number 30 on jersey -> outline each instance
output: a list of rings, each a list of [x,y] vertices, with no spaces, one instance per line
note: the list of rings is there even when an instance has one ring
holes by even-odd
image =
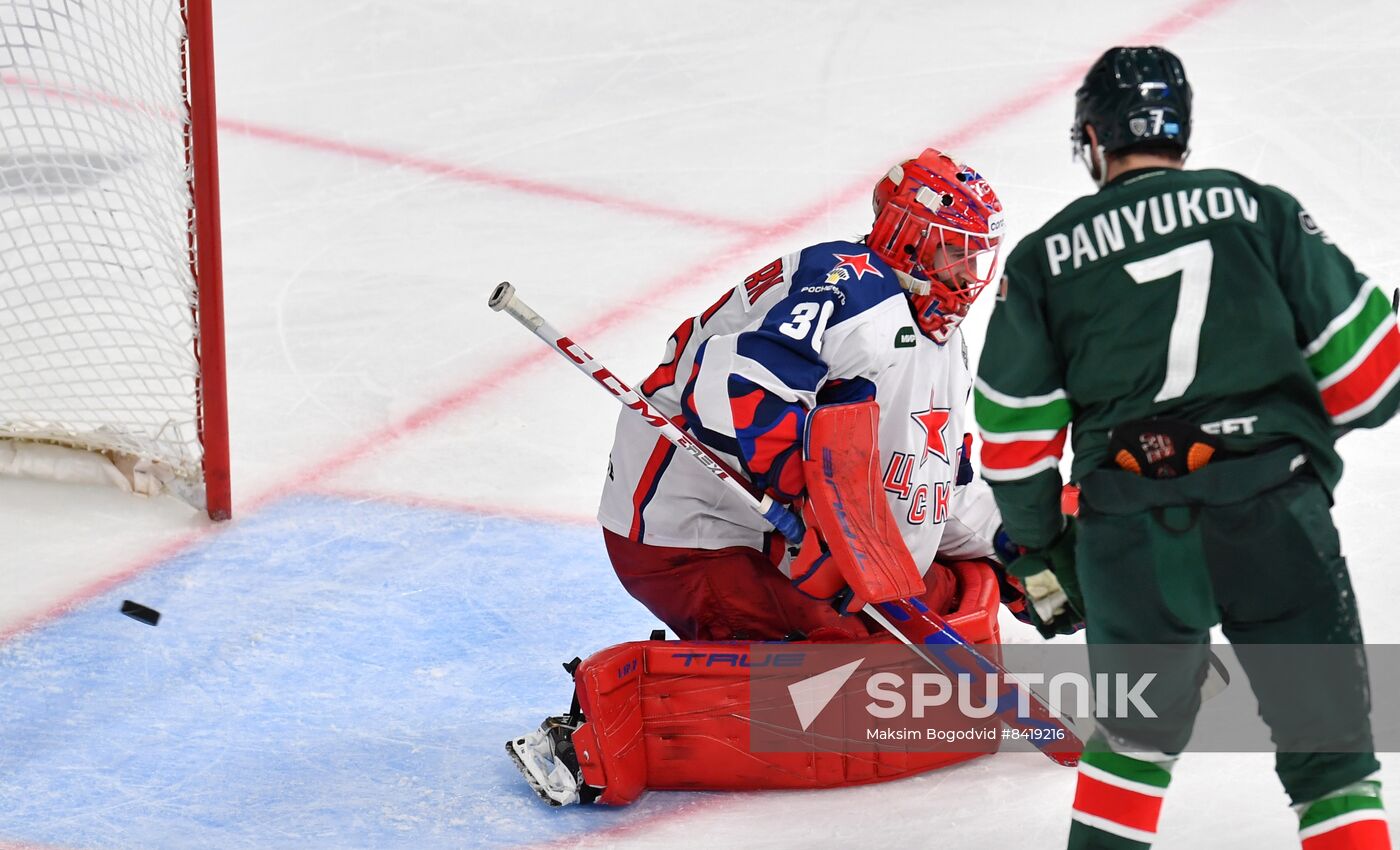
[[[822,337],[830,317],[834,310],[834,302],[828,301],[823,303],[811,302],[799,303],[793,310],[790,321],[778,326],[778,330],[783,334],[796,340],[806,340],[810,337],[810,345],[815,353],[821,353]]]

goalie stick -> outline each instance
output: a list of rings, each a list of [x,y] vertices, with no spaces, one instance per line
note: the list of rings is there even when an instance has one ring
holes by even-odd
[[[992,695],[998,719],[1030,741],[1048,757],[1062,765],[1076,766],[1083,748],[1080,738],[1033,692],[1020,683],[1002,666],[972,646],[948,622],[914,598],[867,605],[865,611],[881,626],[934,667],[948,675],[969,674],[973,686],[985,685],[988,673],[1001,683]],[[507,313],[659,432],[666,439],[691,456],[792,543],[803,540],[803,523],[791,512],[767,495],[758,495],[707,448],[691,438],[649,401],[616,377],[575,342],[557,330],[518,297],[512,284],[503,281],[494,288],[487,302],[492,310]],[[1029,717],[1021,715],[1017,703],[1027,704]]]
[[[798,518],[766,494],[759,497],[706,448],[693,440],[643,397],[617,378],[577,344],[559,332],[516,296],[514,286],[504,281],[494,289],[488,301],[492,310],[510,315],[656,429],[671,443],[686,452],[731,490],[740,496],[789,541],[801,541],[804,527]]]

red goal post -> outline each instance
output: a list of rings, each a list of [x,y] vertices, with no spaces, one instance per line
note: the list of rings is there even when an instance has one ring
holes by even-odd
[[[215,94],[210,0],[0,0],[0,371],[0,471],[85,479],[89,461],[105,464],[103,476],[141,492],[170,491],[223,520],[231,514],[222,295]]]

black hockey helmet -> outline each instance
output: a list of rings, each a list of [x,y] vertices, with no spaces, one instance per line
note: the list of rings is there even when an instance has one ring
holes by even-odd
[[[1076,112],[1071,134],[1077,153],[1084,153],[1088,141],[1084,131],[1085,125],[1092,125],[1103,154],[1112,154],[1140,144],[1166,144],[1177,147],[1184,156],[1188,148],[1192,94],[1182,63],[1177,56],[1161,46],[1114,47],[1105,52],[1090,69],[1076,95]]]

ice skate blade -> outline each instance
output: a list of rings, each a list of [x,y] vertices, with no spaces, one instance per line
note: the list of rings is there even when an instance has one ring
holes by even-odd
[[[507,741],[505,745],[506,751],[531,788],[538,796],[552,807],[560,807],[573,800],[562,800],[552,796],[546,785],[546,778],[539,773],[539,769],[530,755],[525,738],[521,737]]]

